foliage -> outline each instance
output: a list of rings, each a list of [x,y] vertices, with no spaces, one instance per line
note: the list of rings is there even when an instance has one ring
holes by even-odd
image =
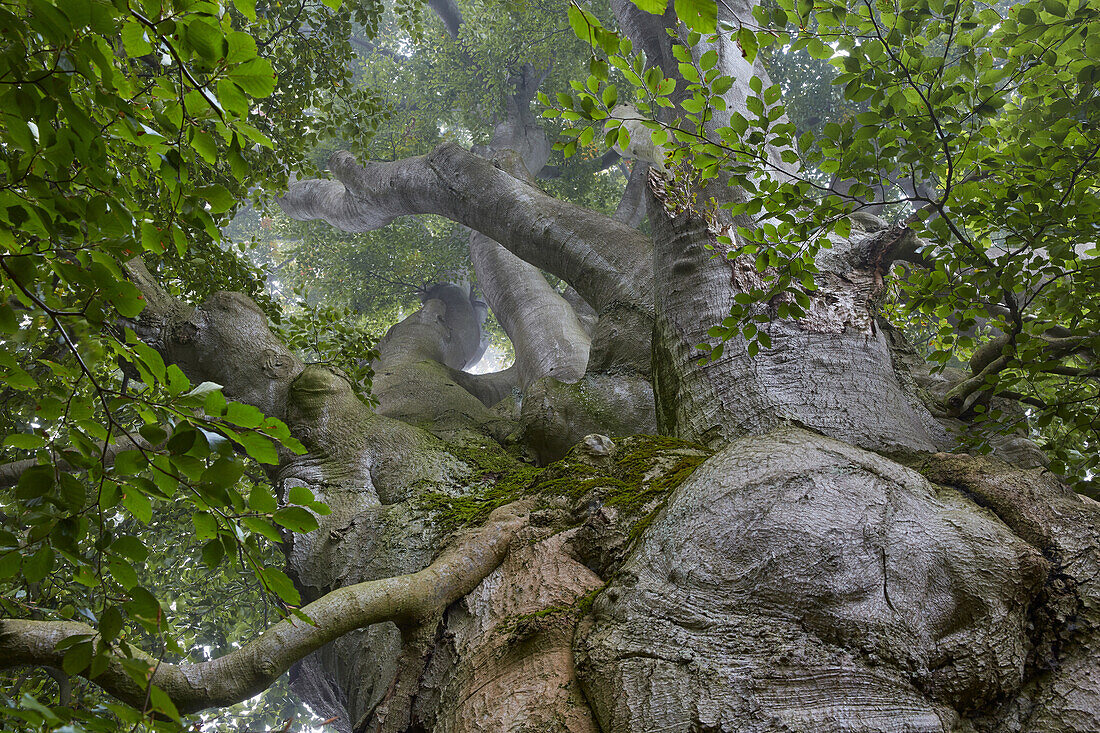
[[[1026,405],[1059,470],[1081,480],[1097,468],[1097,295],[1100,9],[1081,0],[1033,0],[1007,10],[967,0],[781,1],[737,28],[718,23],[714,0],[673,0],[688,45],[676,45],[677,74],[668,78],[612,29],[607,8],[571,6],[566,20],[545,3],[463,2],[464,24],[457,39],[418,45],[427,22],[416,2],[400,2],[390,18],[371,0],[342,8],[339,0],[9,0],[0,4],[0,294],[1,458],[24,469],[0,489],[0,607],[5,614],[48,619],[85,618],[123,656],[132,644],[171,660],[212,656],[301,602],[289,579],[275,565],[286,533],[310,531],[326,508],[303,488],[277,499],[258,473],[284,450],[303,450],[281,422],[225,398],[216,384],[194,385],[124,327],[144,310],[144,296],[123,274],[126,263],[139,254],[171,294],[193,300],[224,288],[251,294],[275,317],[280,304],[263,294],[262,272],[219,234],[241,202],[274,194],[292,169],[309,168],[338,146],[378,160],[423,153],[444,139],[487,143],[517,69],[548,69],[547,87],[564,88],[578,60],[588,59],[589,77],[547,103],[548,128],[566,134],[547,190],[610,211],[621,175],[592,175],[600,144],[626,147],[639,128],[616,116],[617,102],[632,101],[682,191],[718,181],[748,192],[746,200],[703,202],[755,220],[722,241],[730,257],[751,257],[765,281],[712,330],[714,358],[730,339],[743,339],[752,353],[769,348],[762,302],[779,301],[779,317],[800,318],[814,289],[815,254],[851,233],[848,214],[865,205],[887,173],[903,171],[935,194],[892,198],[925,238],[924,265],[897,273],[897,314],[926,324],[937,361],[980,356],[975,387],[950,395],[946,410],[1003,423],[989,396],[1006,395]],[[362,238],[315,231],[255,212],[270,263],[292,279],[333,278],[314,294],[335,300],[281,318],[282,335],[308,360],[334,360],[366,393],[377,319],[351,323],[341,305],[379,317],[413,307],[416,287],[466,264],[463,243],[448,227],[407,223]],[[108,730],[181,726],[170,701],[153,687],[142,711],[111,703],[78,682],[71,705],[53,703],[54,679],[35,674],[0,687],[4,729]],[[749,81],[748,115],[727,111],[724,96],[737,81],[721,72],[714,49],[696,54],[688,47],[707,40],[737,44],[750,63],[765,48],[775,70],[827,62],[845,109],[799,99],[801,121],[827,110],[819,131],[799,131],[785,114],[782,86]],[[458,522],[473,521],[531,483],[535,470],[477,468],[487,491],[454,511]],[[62,673],[98,670],[106,649],[81,638],[68,648]],[[618,474],[614,499],[635,510],[655,498]],[[795,174],[790,180],[759,176],[770,147]],[[822,183],[833,175],[858,181],[845,195],[832,194]],[[392,282],[358,300],[367,274]],[[671,473],[679,481],[697,462],[689,455]],[[660,14],[667,2],[637,0],[643,10]],[[144,684],[150,670],[135,661],[129,671]],[[286,709],[258,713],[261,726]]]
[[[379,356],[374,346],[380,338],[377,334],[364,328],[350,309],[330,307],[306,307],[283,317],[277,331],[288,347],[297,351],[307,363],[327,363],[344,374],[359,398],[368,404],[375,404],[376,400],[371,394],[373,371],[370,364]]]
[[[131,644],[173,660],[207,654],[232,642],[227,632],[262,628],[269,613],[286,614],[301,602],[289,578],[273,563],[285,533],[310,531],[327,508],[301,488],[279,502],[265,482],[251,479],[261,465],[277,463],[278,450],[303,451],[284,424],[252,407],[226,400],[217,384],[194,384],[124,327],[144,310],[145,298],[125,275],[126,262],[140,255],[171,294],[197,300],[219,289],[242,290],[274,310],[262,292],[262,274],[221,241],[220,230],[241,200],[279,189],[287,172],[322,137],[344,129],[366,138],[376,109],[370,89],[340,90],[349,77],[347,28],[376,23],[381,5],[365,1],[341,12],[339,0],[297,2],[170,0],[15,0],[0,4],[0,116],[0,368],[3,378],[3,458],[12,472],[0,491],[0,604],[5,615],[48,619],[83,618],[96,626],[105,645],[81,639],[65,652],[64,675],[101,671],[107,651],[125,656]],[[3,729],[113,730],[145,726],[172,729],[180,717],[155,686],[143,711],[108,702],[78,683],[73,704],[47,705],[51,683],[23,675],[3,698]],[[348,343],[338,356],[359,368],[371,345]],[[228,591],[256,601],[227,615],[219,599]],[[150,670],[131,658],[128,672],[144,685]],[[310,109],[310,124],[302,126],[302,109]]]
[[[685,45],[674,45],[680,75],[670,79],[579,5],[569,7],[574,32],[594,47],[590,76],[573,94],[561,94],[544,114],[575,124],[560,145],[567,155],[591,141],[602,124],[606,145],[628,146],[632,129],[615,109],[623,86],[683,191],[716,179],[747,192],[746,201],[683,202],[724,208],[755,222],[718,239],[727,257],[753,259],[765,285],[739,296],[730,316],[709,332],[717,343],[702,346],[716,359],[730,339],[745,339],[750,355],[771,346],[764,324],[772,317],[760,304],[776,303],[779,318],[801,318],[813,292],[816,253],[852,233],[847,214],[868,205],[877,189],[895,190],[889,175],[899,173],[932,194],[896,194],[891,202],[909,207],[909,223],[925,241],[919,266],[900,271],[902,317],[918,316],[935,322],[940,346],[930,355],[938,363],[979,353],[974,381],[960,385],[945,398],[944,412],[983,423],[988,432],[1019,429],[1006,414],[988,409],[991,395],[1006,396],[1027,405],[1032,431],[1039,430],[1056,471],[1085,483],[1097,465],[1096,432],[1100,421],[1097,358],[1100,341],[1098,234],[1100,230],[1100,105],[1097,98],[1100,9],[1085,1],[1039,0],[1001,9],[971,0],[815,3],[783,1],[770,10],[755,8],[755,24],[709,26],[708,22],[680,16],[693,29]],[[736,43],[749,63],[767,46],[829,60],[839,71],[832,83],[843,88],[846,102],[864,111],[825,123],[821,135],[797,131],[785,116],[781,87],[749,79],[748,116],[733,110],[726,125],[714,122],[727,110],[723,95],[736,81],[720,71],[716,51],[690,52],[700,41]],[[856,181],[845,195],[822,186],[822,173]],[[774,149],[792,176],[760,176],[778,167],[765,153]],[[637,2],[644,11],[662,12],[662,3]]]
[[[587,46],[573,36],[558,4],[542,1],[516,4],[491,0],[458,2],[463,21],[454,39],[430,13],[419,28],[409,28],[398,8],[381,16],[377,35],[370,37],[354,25],[351,30],[355,52],[351,84],[354,89],[378,90],[376,125],[369,140],[357,141],[338,131],[317,141],[310,156],[320,167],[335,150],[350,150],[369,161],[395,160],[428,153],[445,139],[467,145],[488,145],[496,124],[507,116],[505,101],[514,94],[516,76],[534,69],[545,85],[565,85],[585,58]],[[402,218],[380,231],[352,235],[315,222],[290,222],[279,212],[265,214],[261,232],[253,221],[249,232],[275,249],[267,257],[279,270],[279,281],[308,284],[308,299],[343,303],[380,328],[419,306],[418,289],[471,270],[468,254],[468,230],[436,217]],[[538,185],[552,195],[607,213],[615,211],[625,181],[618,167],[597,173],[598,155],[594,145],[587,152],[567,159],[555,153]],[[605,19],[611,16],[605,2],[596,11]],[[560,128],[551,121],[546,132],[554,136]]]

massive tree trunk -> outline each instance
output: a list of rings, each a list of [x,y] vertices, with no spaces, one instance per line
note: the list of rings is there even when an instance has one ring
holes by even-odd
[[[440,284],[380,345],[374,412],[358,400],[340,373],[300,362],[270,333],[258,308],[240,295],[220,294],[193,310],[173,303],[136,267],[151,304],[141,334],[193,378],[223,383],[227,395],[284,418],[309,453],[284,456],[270,478],[282,492],[304,483],[333,508],[318,530],[287,546],[287,563],[305,598],[328,608],[344,592],[359,615],[338,611],[340,636],[311,637],[293,648],[304,656],[290,672],[297,692],[341,731],[1100,731],[1100,505],[1067,489],[1043,469],[1014,465],[1018,454],[984,457],[956,453],[943,411],[929,408],[928,376],[879,312],[884,271],[904,232],[867,225],[823,255],[812,307],[801,321],[770,318],[771,347],[751,357],[744,342],[731,340],[720,359],[702,364],[695,347],[757,276],[753,267],[709,256],[730,223],[675,202],[659,172],[643,179],[653,238],[638,233],[636,212],[611,219],[547,197],[507,158],[529,136],[500,134],[493,161],[449,144],[420,159],[360,166],[344,153],[330,163],[337,180],[299,182],[282,203],[288,213],[353,230],[375,229],[404,214],[439,213],[473,229],[471,251],[488,298],[516,344],[521,405],[511,392],[514,374],[474,376],[463,372],[480,344],[481,305],[464,284]],[[676,18],[647,16],[623,3],[619,23],[659,63]],[[46,630],[8,626],[0,644],[32,661]],[[259,655],[219,668],[266,681],[289,663]],[[737,82],[729,103],[743,105],[746,66],[739,52],[718,46]],[[536,267],[571,285],[564,299],[547,287]],[[381,580],[396,591],[389,605],[375,600]],[[224,704],[227,695],[210,693],[187,704]],[[772,175],[788,174],[775,156]],[[509,293],[508,276],[524,285]]]

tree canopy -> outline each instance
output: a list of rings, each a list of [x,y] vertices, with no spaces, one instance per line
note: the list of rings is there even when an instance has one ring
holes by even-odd
[[[227,400],[219,383],[193,381],[161,353],[141,314],[171,312],[226,290],[251,296],[298,359],[340,366],[369,404],[375,347],[388,325],[415,311],[431,286],[473,277],[468,231],[444,218],[399,219],[384,229],[351,234],[288,218],[274,202],[290,181],[339,164],[338,149],[371,161],[399,161],[453,144],[487,154],[510,113],[537,116],[556,144],[531,184],[544,194],[611,216],[635,170],[660,171],[670,206],[707,209],[719,230],[713,255],[746,268],[752,282],[697,347],[714,362],[731,340],[747,339],[750,357],[770,347],[768,320],[810,318],[823,254],[871,216],[883,216],[873,297],[942,372],[929,397],[978,452],[1007,436],[1035,440],[1051,468],[1083,493],[1097,496],[1100,354],[1100,7],[1088,0],[1033,0],[1010,5],[960,0],[784,0],[755,8],[754,22],[723,22],[714,0],[633,1],[644,12],[678,18],[671,59],[630,42],[605,5],[475,1],[454,3],[233,0],[14,0],[0,4],[0,199],[0,363],[4,467],[0,467],[0,609],[5,617],[87,623],[87,632],[67,636],[46,673],[3,672],[3,726],[15,730],[182,729],[194,723],[150,677],[159,665],[221,657],[284,617],[311,621],[279,550],[295,536],[311,532],[331,509],[304,486],[277,497],[264,471],[307,447],[257,401]],[[261,699],[202,720],[215,727],[268,726],[305,713],[274,687]],[[742,100],[721,42],[733,42],[750,69],[761,54],[777,83],[752,79]],[[139,693],[120,703],[79,678],[116,673]],[[545,276],[554,292],[572,296],[563,279]]]

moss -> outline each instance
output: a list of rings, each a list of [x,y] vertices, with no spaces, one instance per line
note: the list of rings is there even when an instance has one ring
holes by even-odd
[[[562,460],[546,468],[531,485],[531,490],[548,495],[564,496],[575,501],[590,496],[630,516],[644,514],[636,519],[630,530],[632,540],[649,524],[667,496],[713,453],[701,445],[666,436],[636,435],[616,439],[617,448],[611,460],[604,466],[594,466],[581,460],[576,446]],[[659,504],[646,511],[655,501]]]
[[[427,494],[422,501],[425,507],[450,529],[482,523],[495,508],[532,494],[564,497],[574,502],[590,497],[631,516],[639,515],[630,530],[632,540],[650,523],[666,497],[711,455],[711,451],[700,445],[665,436],[638,435],[616,439],[617,448],[612,458],[603,465],[594,465],[583,458],[579,447],[575,447],[561,460],[542,469],[522,463],[498,446],[476,443],[447,449],[470,468],[471,476],[467,479],[471,492],[462,496],[434,493]]]
[[[585,615],[591,612],[595,600],[603,590],[607,589],[608,583],[604,583],[603,585],[588,592],[577,599],[574,604],[580,615]]]
[[[457,496],[436,492],[427,493],[421,500],[422,506],[429,511],[448,529],[479,524],[485,521],[492,511],[525,495],[530,484],[544,470],[519,461],[500,447],[486,442],[447,447],[448,452],[468,466],[472,474],[465,480],[472,492],[462,496]]]
[[[568,620],[571,624],[581,617],[589,613],[596,598],[609,585],[606,583],[576,598],[572,604],[551,606],[532,613],[513,615],[506,619],[499,628],[505,633],[511,634],[516,640],[522,640],[562,620]]]
[[[641,444],[634,450],[616,460],[616,468],[624,490],[615,492],[608,496],[606,503],[631,513],[641,510],[654,499],[667,494],[689,477],[699,465],[711,455],[711,451],[699,445],[657,436]],[[675,455],[675,462],[647,482],[646,475],[655,468],[658,461],[662,456],[662,451],[667,455]]]

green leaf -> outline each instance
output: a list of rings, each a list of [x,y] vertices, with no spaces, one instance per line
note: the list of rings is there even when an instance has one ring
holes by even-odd
[[[678,18],[691,29],[703,34],[714,33],[717,28],[717,4],[715,0],[675,0],[675,10]]]
[[[125,450],[118,453],[115,458],[114,467],[116,472],[122,475],[134,475],[140,472],[147,466],[148,462],[143,452],[139,450]]]
[[[151,503],[148,497],[134,486],[129,486],[127,491],[123,494],[122,503],[129,513],[141,522],[146,525],[151,521],[152,515],[152,508]]]
[[[236,402],[229,402],[225,414],[225,419],[229,422],[241,427],[248,428],[256,428],[263,424],[264,420],[263,412],[254,406]]]
[[[234,0],[234,4],[237,8],[239,12],[252,22],[256,19],[256,0]]]
[[[192,136],[191,144],[200,155],[210,164],[216,164],[218,157],[218,152],[216,143],[212,135],[204,131],[196,131]]]
[[[19,327],[16,319],[14,310],[5,302],[0,305],[0,333],[7,334],[15,333]]]
[[[221,106],[230,113],[239,117],[243,117],[247,115],[249,111],[250,103],[248,99],[240,88],[229,79],[223,79],[218,81],[217,86],[217,98]]]
[[[148,550],[139,538],[131,535],[121,535],[115,539],[111,546],[113,552],[126,556],[135,562],[142,563],[148,556]]]
[[[91,641],[84,641],[69,648],[66,652],[62,661],[62,668],[67,675],[76,675],[84,671],[88,666],[91,661],[94,651],[93,645]]]
[[[238,435],[236,439],[244,448],[250,457],[260,463],[278,465],[278,454],[272,441],[260,434],[252,431],[246,431]]]
[[[16,550],[11,550],[6,552],[0,552],[0,578],[8,578],[14,576],[20,568],[21,558],[20,554]]]
[[[154,710],[161,713],[178,722],[181,718],[180,714],[172,701],[165,691],[155,684],[150,686],[150,701]]]
[[[310,532],[318,528],[318,524],[316,519],[311,512],[303,508],[295,506],[285,507],[275,512],[272,518],[275,522],[292,531],[298,533],[305,533]]]
[[[282,543],[283,539],[276,528],[270,523],[263,519],[256,517],[246,516],[241,521],[243,525],[251,531],[275,543]]]
[[[129,590],[130,600],[125,604],[132,615],[139,618],[155,622],[160,618],[161,610],[155,596],[143,587],[139,586]]]
[[[568,19],[571,27],[577,37],[581,40],[594,45],[597,40],[596,32],[602,30],[603,26],[595,16],[574,4],[570,4],[568,10]]]
[[[112,577],[125,589],[129,590],[138,584],[138,577],[133,567],[126,561],[119,558],[111,558],[107,564]]]
[[[220,565],[225,555],[225,551],[224,546],[220,539],[216,538],[208,541],[204,544],[201,553],[202,560],[204,564],[212,568]]]
[[[314,501],[314,497],[313,493],[307,486],[291,486],[287,496],[287,501],[292,504],[297,504],[305,506],[311,505]]]
[[[254,38],[249,34],[237,31],[233,31],[228,38],[228,51],[226,57],[226,63],[240,63],[256,56],[257,52],[257,46]]]
[[[121,31],[122,40],[127,53],[131,58],[135,58],[144,56],[152,52],[152,47],[146,37],[146,28],[142,25],[135,21],[128,21],[123,24]]]
[[[45,439],[39,436],[28,433],[15,433],[5,437],[3,441],[3,445],[19,449],[27,450],[31,450],[43,447],[46,445]]]
[[[648,13],[658,15],[662,15],[665,11],[668,4],[668,0],[631,0],[638,8]]]
[[[117,637],[123,626],[123,618],[117,606],[111,605],[103,613],[97,628],[104,641],[112,641]]]
[[[220,390],[222,389],[222,385],[208,381],[203,381],[197,386],[185,394],[185,396],[192,397],[201,397]]]
[[[18,490],[17,496],[22,499],[29,499],[44,495],[52,489],[54,484],[54,467],[49,465],[37,465],[24,470],[20,475],[17,485]]]
[[[207,512],[194,512],[192,515],[192,522],[195,528],[197,539],[202,540],[216,537],[218,532],[218,526],[217,521],[213,515]]]
[[[297,606],[301,604],[301,600],[300,595],[287,575],[276,568],[267,567],[262,570],[262,576],[267,587],[286,603],[290,605]]]
[[[260,484],[256,484],[250,491],[248,502],[250,508],[254,511],[261,514],[270,514],[277,510],[277,503],[269,488]]]
[[[22,566],[23,574],[27,580],[32,583],[38,583],[45,579],[53,567],[54,559],[54,549],[48,545],[42,545],[34,554],[29,557],[24,557]]]
[[[234,206],[236,202],[234,198],[226,188],[220,184],[215,184],[202,187],[196,190],[196,195],[206,200],[210,204],[212,213],[222,213],[228,210]]]
[[[186,37],[189,44],[203,57],[209,60],[215,60],[222,57],[222,46],[224,39],[220,29],[200,18],[190,20],[187,25]]]
[[[238,459],[227,457],[221,457],[202,473],[202,481],[222,487],[234,487],[243,474],[244,467]]]
[[[145,308],[145,299],[140,290],[130,283],[122,282],[116,285],[116,292],[111,297],[111,302],[123,318],[137,318]]]
[[[229,73],[228,77],[247,94],[255,98],[265,98],[271,95],[275,87],[275,73],[269,60],[261,58],[256,58],[242,64],[235,68]]]
[[[164,442],[167,437],[166,431],[158,425],[154,424],[145,424],[138,430],[141,435],[150,445],[157,446]]]

